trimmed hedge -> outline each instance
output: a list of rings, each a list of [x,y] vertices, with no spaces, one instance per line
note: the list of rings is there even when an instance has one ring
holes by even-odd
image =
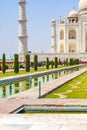
[[[25,57],[26,62],[25,60],[26,64],[25,68],[26,72],[29,72],[30,70],[30,55],[28,53]]]
[[[19,73],[19,61],[18,54],[14,54],[14,71],[15,73]]]

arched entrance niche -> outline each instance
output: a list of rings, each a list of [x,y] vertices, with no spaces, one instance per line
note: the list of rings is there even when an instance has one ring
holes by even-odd
[[[76,39],[76,31],[74,30],[70,30],[69,33],[69,37],[68,35],[69,39]]]
[[[76,52],[76,44],[74,43],[70,43],[69,46],[69,52]]]

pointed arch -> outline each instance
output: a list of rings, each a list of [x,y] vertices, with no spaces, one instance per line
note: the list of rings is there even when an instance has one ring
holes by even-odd
[[[76,39],[76,31],[73,29],[69,31],[69,36],[68,34],[69,39]]]
[[[69,52],[76,52],[76,44],[74,43],[70,43],[69,46]]]

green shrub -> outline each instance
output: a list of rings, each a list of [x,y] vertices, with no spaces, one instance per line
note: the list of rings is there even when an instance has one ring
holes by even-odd
[[[5,56],[5,52],[2,57],[2,72],[5,73],[6,71],[6,62],[5,64],[6,61]]]
[[[29,72],[30,70],[30,55],[28,53],[25,57],[26,62],[25,60],[26,64],[26,67],[25,65],[26,72]]]
[[[19,65],[18,54],[14,54],[14,71],[15,73],[19,73]]]
[[[54,63],[56,69],[58,66],[58,59],[59,58],[55,57],[55,60]]]
[[[61,65],[61,60],[59,58],[59,65]]]
[[[53,70],[54,64],[54,63],[55,62],[51,61],[51,66]]]
[[[66,66],[68,66],[68,59],[67,57],[65,62]]]
[[[69,63],[70,66],[74,65],[74,61],[73,58],[70,58]]]
[[[49,58],[47,58],[46,61],[46,69],[49,69],[49,63],[50,65],[49,61]]]
[[[34,55],[34,70],[37,71],[38,67],[38,59],[37,55]]]

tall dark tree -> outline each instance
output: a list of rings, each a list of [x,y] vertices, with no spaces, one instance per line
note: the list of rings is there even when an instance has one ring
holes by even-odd
[[[37,55],[34,55],[34,70],[37,71],[38,67],[38,59]]]
[[[74,59],[72,58],[70,58],[69,63],[70,66],[74,65]]]
[[[51,66],[53,70],[54,64],[54,63],[55,62],[51,61]]]
[[[78,65],[80,63],[79,60],[80,59],[75,59],[75,65]]]
[[[4,53],[2,57],[2,72],[5,73],[6,71],[6,64],[5,53]]]
[[[50,65],[49,61],[49,58],[47,58],[46,61],[46,69],[49,69],[49,63]]]
[[[63,64],[65,67],[66,63],[65,59],[64,58]]]
[[[19,73],[19,63],[18,54],[14,54],[14,71],[15,73]]]
[[[26,62],[25,60],[26,64],[26,67],[25,65],[26,72],[29,72],[30,70],[30,55],[28,53],[25,57]]]
[[[58,59],[59,58],[55,57],[55,62],[54,60],[55,68],[59,67],[58,66]]]
[[[61,65],[61,59],[59,59],[59,65]]]
[[[66,62],[65,60],[66,63],[66,66],[68,66],[68,58],[66,58]]]

